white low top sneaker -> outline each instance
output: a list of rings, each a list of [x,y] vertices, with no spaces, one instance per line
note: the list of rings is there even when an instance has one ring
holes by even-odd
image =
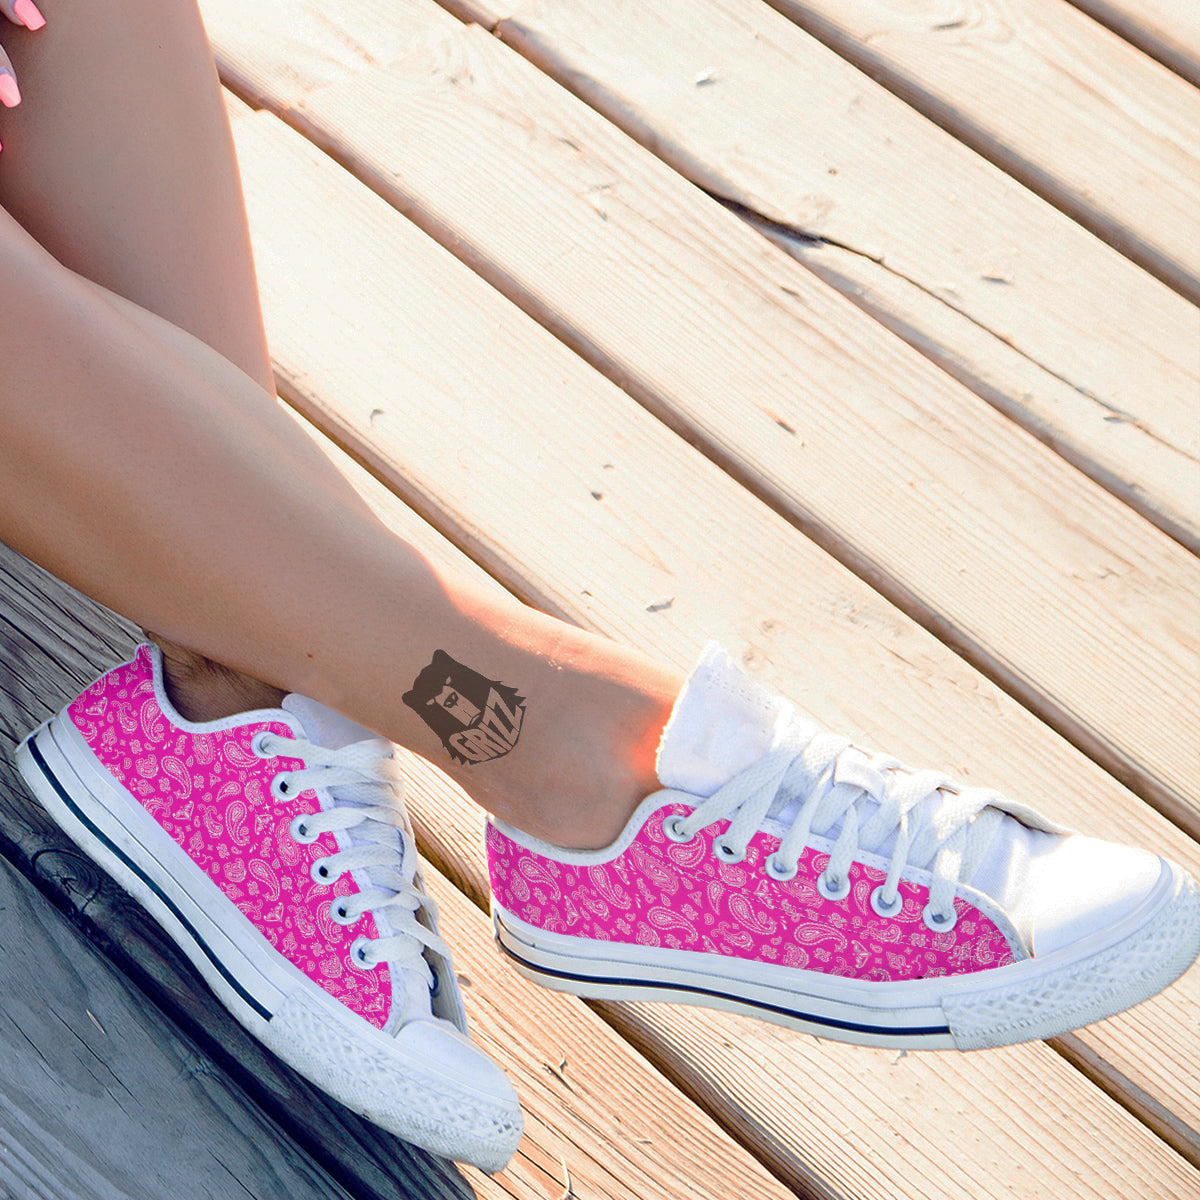
[[[939,772],[913,770],[823,731],[741,673],[716,646],[710,646],[677,701],[660,748],[657,773],[664,788],[645,799],[611,847],[587,853],[548,845],[496,820],[488,828],[488,850],[496,937],[519,971],[546,986],[597,998],[674,1000],[747,1013],[833,1039],[887,1047],[972,1049],[1054,1036],[1122,1010],[1153,995],[1177,978],[1200,953],[1200,895],[1190,875],[1156,856],[1071,834],[991,790],[963,787]]]
[[[433,1152],[496,1172],[508,1162],[522,1133],[517,1097],[503,1072],[468,1040],[462,1001],[446,944],[437,932],[435,907],[424,890],[391,745],[305,697],[288,696],[282,707],[200,724],[184,721],[165,696],[158,648],[143,645],[132,662],[107,673],[19,747],[17,764],[30,787],[67,834],[159,920],[239,1022],[300,1073],[370,1121]]]

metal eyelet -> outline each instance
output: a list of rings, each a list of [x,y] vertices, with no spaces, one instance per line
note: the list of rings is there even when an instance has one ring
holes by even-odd
[[[310,868],[310,876],[315,883],[331,885],[341,876],[333,874],[328,865],[328,858],[319,858],[314,860]]]
[[[838,879],[830,877],[827,869],[818,878],[816,882],[817,889],[821,896],[830,902],[839,902],[843,900],[849,895],[851,888],[848,876]]]
[[[367,953],[372,940],[364,936],[360,936],[352,942],[348,952],[349,961],[352,968],[362,971],[372,971],[378,964],[370,960]]]
[[[949,913],[934,913],[931,906],[927,905],[922,912],[923,921],[928,928],[935,933],[942,934],[949,932],[954,929],[958,919],[958,911],[952,907]]]
[[[728,843],[723,836],[719,836],[712,842],[712,851],[715,856],[728,865],[743,862],[746,856],[745,851],[739,851]]]
[[[696,834],[688,834],[682,827],[686,818],[681,814],[674,814],[664,819],[662,828],[665,835],[672,841],[679,844],[685,844],[694,840]]]
[[[901,910],[903,906],[903,900],[899,893],[895,893],[894,902],[890,905],[883,900],[884,885],[880,885],[871,893],[870,900],[872,908],[877,915],[884,918],[891,918],[896,916]]]
[[[274,736],[270,730],[263,729],[254,735],[250,744],[250,752],[259,758],[268,759],[279,756],[267,750],[266,742]]]
[[[278,801],[289,801],[294,797],[295,791],[290,781],[290,775],[286,772],[282,772],[273,778],[270,785],[271,796]]]
[[[769,856],[764,863],[764,871],[771,878],[780,882],[786,882],[794,878],[798,872],[798,862],[788,863],[776,853]]]
[[[290,823],[289,830],[291,837],[298,843],[307,845],[316,842],[320,835],[308,825],[308,820],[314,815],[310,813],[299,813]]]
[[[332,920],[339,925],[348,926],[355,924],[360,918],[356,915],[351,914],[346,907],[344,898],[339,898],[330,905],[329,914]]]

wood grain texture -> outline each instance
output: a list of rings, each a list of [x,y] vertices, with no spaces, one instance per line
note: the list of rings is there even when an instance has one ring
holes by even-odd
[[[1195,183],[1200,174],[1200,91],[1062,0],[777,0],[768,2],[976,150],[1194,302],[1200,299],[1200,214],[1195,203]]]
[[[1191,0],[1070,0],[1074,5],[1174,71],[1200,88],[1200,7]]]
[[[309,1159],[208,1057],[143,1000],[25,878],[0,859],[0,908],[5,926],[0,945],[0,1051],[5,1065],[0,1083],[0,1195],[43,1200],[220,1200],[235,1194],[260,1200],[348,1198],[349,1194]]]
[[[400,58],[425,41],[451,31],[458,23],[444,13],[434,15],[383,0],[364,0],[332,10],[316,0],[202,0],[203,17],[213,34],[235,25],[242,53],[224,61],[227,82],[253,106],[259,106],[264,97],[288,94],[299,96],[317,87],[352,76],[361,70],[375,68]]]
[[[237,128],[269,328],[283,390],[523,599],[686,667],[708,635],[720,638],[764,681],[802,699],[822,719],[915,762],[940,762],[1114,839],[1149,843],[1189,864],[1198,864],[1196,844],[1145,809],[1104,774],[679,440],[366,190],[265,113]],[[1111,1075],[1127,1077],[1188,1125],[1200,1126],[1196,1090],[1158,1055],[1124,1054],[1118,1030]],[[434,859],[462,886],[473,886],[458,863],[477,840],[477,820],[429,801],[423,835]],[[1189,1023],[1200,971],[1139,1013],[1162,1045],[1191,1046],[1196,1035]],[[292,180],[291,202],[280,206],[278,179]]]
[[[1200,425],[1194,415],[1200,388],[1200,311],[929,121],[759,0],[693,0],[688,4],[649,5],[622,0],[536,0],[515,6],[494,32],[701,188],[730,201],[828,283],[1196,552],[1200,550]]]
[[[317,92],[289,115],[325,146],[337,146],[351,166],[578,351],[755,491],[1186,828],[1200,829],[1195,778],[1186,748],[1200,739],[1200,715],[1185,705],[1162,705],[1162,694],[1185,696],[1197,675],[1200,563],[812,277],[481,30],[469,27],[428,54]]]

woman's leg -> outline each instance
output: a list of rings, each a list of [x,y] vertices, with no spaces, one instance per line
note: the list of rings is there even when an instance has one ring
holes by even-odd
[[[54,26],[73,19],[48,2],[46,30],[5,40],[20,73],[25,102],[3,126],[4,200],[37,237],[0,211],[0,363],[0,537],[73,584],[170,640],[258,680],[313,696],[448,768],[479,802],[518,826],[564,844],[601,845],[616,835],[636,801],[655,786],[654,748],[681,679],[637,655],[441,574],[381,526],[265,389],[262,365],[249,375],[210,343],[253,365],[260,326],[247,333],[244,287],[238,320],[222,326],[217,308],[225,270],[214,273],[218,293],[191,315],[166,278],[173,262],[129,274],[127,263],[101,261],[105,221],[81,211],[101,202],[119,225],[122,172],[115,172],[108,192],[74,182],[69,155],[78,151],[98,177],[106,173],[65,130],[71,118],[61,113],[64,144],[41,146],[40,106],[51,112],[73,71],[104,57],[90,36],[56,47]],[[500,757],[485,743],[474,766],[454,761],[421,711],[446,706],[413,699],[414,684],[448,661],[517,689],[526,711],[516,745]],[[179,75],[180,48],[160,62],[159,46],[174,46],[143,0],[104,0],[104,11],[124,40],[120,73],[136,75],[142,62],[159,63],[162,91]],[[115,76],[111,68],[95,72],[96,94],[120,97],[110,117],[142,136],[140,104],[153,111],[163,98]],[[150,296],[167,320],[66,268],[44,245],[81,270],[118,276],[122,290]],[[68,197],[44,208],[44,191],[18,181],[23,165],[35,163]],[[135,157],[124,176],[153,192],[157,171]],[[216,103],[210,66],[190,103]],[[156,128],[165,145],[191,104]],[[73,218],[98,221],[94,240],[76,233]],[[170,171],[180,169],[178,148],[164,146]],[[210,159],[201,174],[216,171],[220,188],[232,183]],[[180,198],[167,183],[162,216]],[[123,232],[137,260],[138,227]],[[171,320],[205,326],[194,337]],[[105,22],[89,7],[88,33]],[[93,100],[76,95],[75,114]]]
[[[5,28],[4,39],[30,102],[2,115],[6,147],[0,159],[0,203],[65,266],[201,338],[270,391],[273,383],[232,141],[216,75],[198,11],[192,0],[93,0],[85,18],[48,0],[49,25],[35,34]],[[163,650],[167,686],[178,709],[195,720],[278,702],[277,690],[151,634]]]
[[[89,0],[86,9],[46,0],[47,26],[35,33],[5,26],[0,33],[20,80],[25,102],[0,114],[0,203],[65,266],[197,336],[270,391],[273,383],[233,146],[214,65],[194,0]]]

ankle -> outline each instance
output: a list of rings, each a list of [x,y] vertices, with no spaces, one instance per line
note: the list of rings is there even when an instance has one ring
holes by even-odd
[[[642,680],[647,690],[618,697],[604,690],[600,704],[589,713],[579,704],[569,710],[563,727],[545,730],[545,751],[536,756],[536,765],[523,764],[512,774],[498,774],[494,784],[477,774],[461,780],[475,800],[493,814],[529,834],[568,850],[594,850],[606,847],[618,838],[643,800],[661,787],[656,771],[657,749],[681,683],[672,672]]]
[[[199,723],[220,719],[251,710],[279,707],[286,693],[278,688],[241,673],[152,634],[146,634],[162,651],[164,685],[169,700],[178,713],[188,721]]]

